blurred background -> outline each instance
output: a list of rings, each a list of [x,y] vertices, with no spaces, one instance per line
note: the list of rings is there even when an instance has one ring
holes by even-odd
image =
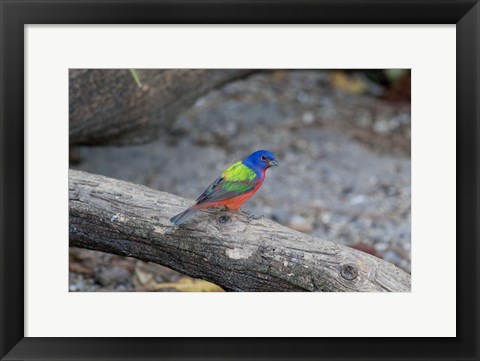
[[[411,137],[410,70],[402,69],[362,70],[267,70],[246,72],[237,78],[216,86],[191,100],[192,106],[173,115],[146,144],[111,145],[82,140],[72,142],[72,129],[81,129],[75,122],[89,100],[79,92],[84,84],[70,75],[70,131],[71,135],[70,168],[107,176],[139,184],[194,200],[225,168],[258,149],[268,149],[277,155],[280,166],[269,170],[264,185],[245,205],[244,209],[274,220],[290,228],[369,253],[386,260],[409,272],[411,268],[411,175],[410,142]],[[222,291],[217,286],[205,281],[192,279],[165,267],[124,257],[70,247],[69,291]],[[149,92],[149,70],[133,71],[126,69],[115,71],[130,82],[129,93],[113,87],[109,91],[118,104],[136,103],[136,92]],[[83,69],[82,80],[90,73]],[[154,94],[147,101],[156,102]]]

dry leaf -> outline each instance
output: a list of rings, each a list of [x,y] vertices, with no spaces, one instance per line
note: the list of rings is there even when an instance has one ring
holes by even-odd
[[[207,281],[201,280],[192,279],[187,277],[182,277],[178,282],[174,283],[161,283],[154,286],[149,290],[173,289],[180,292],[223,292],[223,290],[218,286],[214,284]]]
[[[364,93],[367,89],[367,85],[361,80],[357,78],[348,75],[344,72],[340,71],[333,71],[330,78],[333,87],[342,91],[346,93],[353,94],[360,94]]]
[[[138,267],[136,267],[135,270],[135,275],[139,282],[143,285],[145,285],[153,280],[154,276],[150,273],[144,272]]]

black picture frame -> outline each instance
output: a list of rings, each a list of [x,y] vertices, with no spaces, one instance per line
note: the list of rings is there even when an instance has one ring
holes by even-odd
[[[99,359],[220,360],[300,360],[304,359],[335,360],[475,360],[479,359],[479,314],[478,310],[479,240],[478,226],[479,188],[479,148],[480,6],[477,0],[445,1],[391,1],[387,0],[365,1],[346,0],[340,1],[214,1],[138,1],[128,0],[72,1],[66,0],[44,1],[1,0],[1,121],[0,125],[1,143],[1,211],[0,263],[1,268],[0,353],[2,360],[64,359],[87,360]],[[289,339],[259,338],[224,339],[198,338],[24,338],[24,85],[24,24],[159,24],[164,23],[221,24],[320,24],[456,24],[457,103],[457,260],[456,265],[457,287],[457,338],[293,338]]]

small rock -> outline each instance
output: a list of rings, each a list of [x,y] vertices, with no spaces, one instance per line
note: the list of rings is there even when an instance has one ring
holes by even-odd
[[[304,217],[300,215],[294,215],[291,219],[288,225],[291,228],[301,232],[308,233],[312,232],[313,228],[313,226],[311,222],[310,222]]]
[[[122,283],[127,282],[130,278],[130,272],[123,268],[116,266],[107,268],[103,268],[96,274],[96,278],[97,282],[105,286],[111,285],[115,283]]]
[[[355,205],[359,204],[364,203],[366,199],[365,198],[363,195],[357,195],[353,197],[352,197],[350,201],[350,204]]]
[[[324,224],[326,224],[330,223],[331,219],[331,214],[327,212],[323,212],[321,215],[321,219]]]
[[[313,113],[309,112],[305,112],[302,117],[302,119],[303,123],[309,125],[313,123],[315,119],[315,117]]]
[[[385,120],[380,120],[376,122],[375,121],[373,128],[376,133],[381,134],[386,134],[389,132],[390,128],[390,127],[389,123]]]
[[[387,243],[381,242],[383,243],[377,243],[376,242],[375,247],[378,252],[384,252],[389,248],[389,244]]]

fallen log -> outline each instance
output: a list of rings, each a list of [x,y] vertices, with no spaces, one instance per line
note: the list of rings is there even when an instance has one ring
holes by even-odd
[[[129,69],[70,69],[69,74],[69,134],[70,146],[79,145],[126,145],[144,143],[157,139],[160,133],[166,130],[179,115],[193,105],[198,98],[212,89],[232,80],[249,74],[253,70],[243,69],[221,69],[217,70],[203,69],[142,69],[136,70],[141,82],[139,87]]]
[[[123,181],[78,171],[69,170],[69,233],[70,245],[132,257],[166,266],[190,276],[210,281],[229,291],[358,291],[374,292],[385,291],[401,292],[410,291],[411,277],[406,272],[383,260],[359,251],[292,230],[267,219],[250,220],[242,213],[233,213],[218,209],[201,212],[187,224],[177,227],[170,223],[169,218],[192,204],[190,200]]]

